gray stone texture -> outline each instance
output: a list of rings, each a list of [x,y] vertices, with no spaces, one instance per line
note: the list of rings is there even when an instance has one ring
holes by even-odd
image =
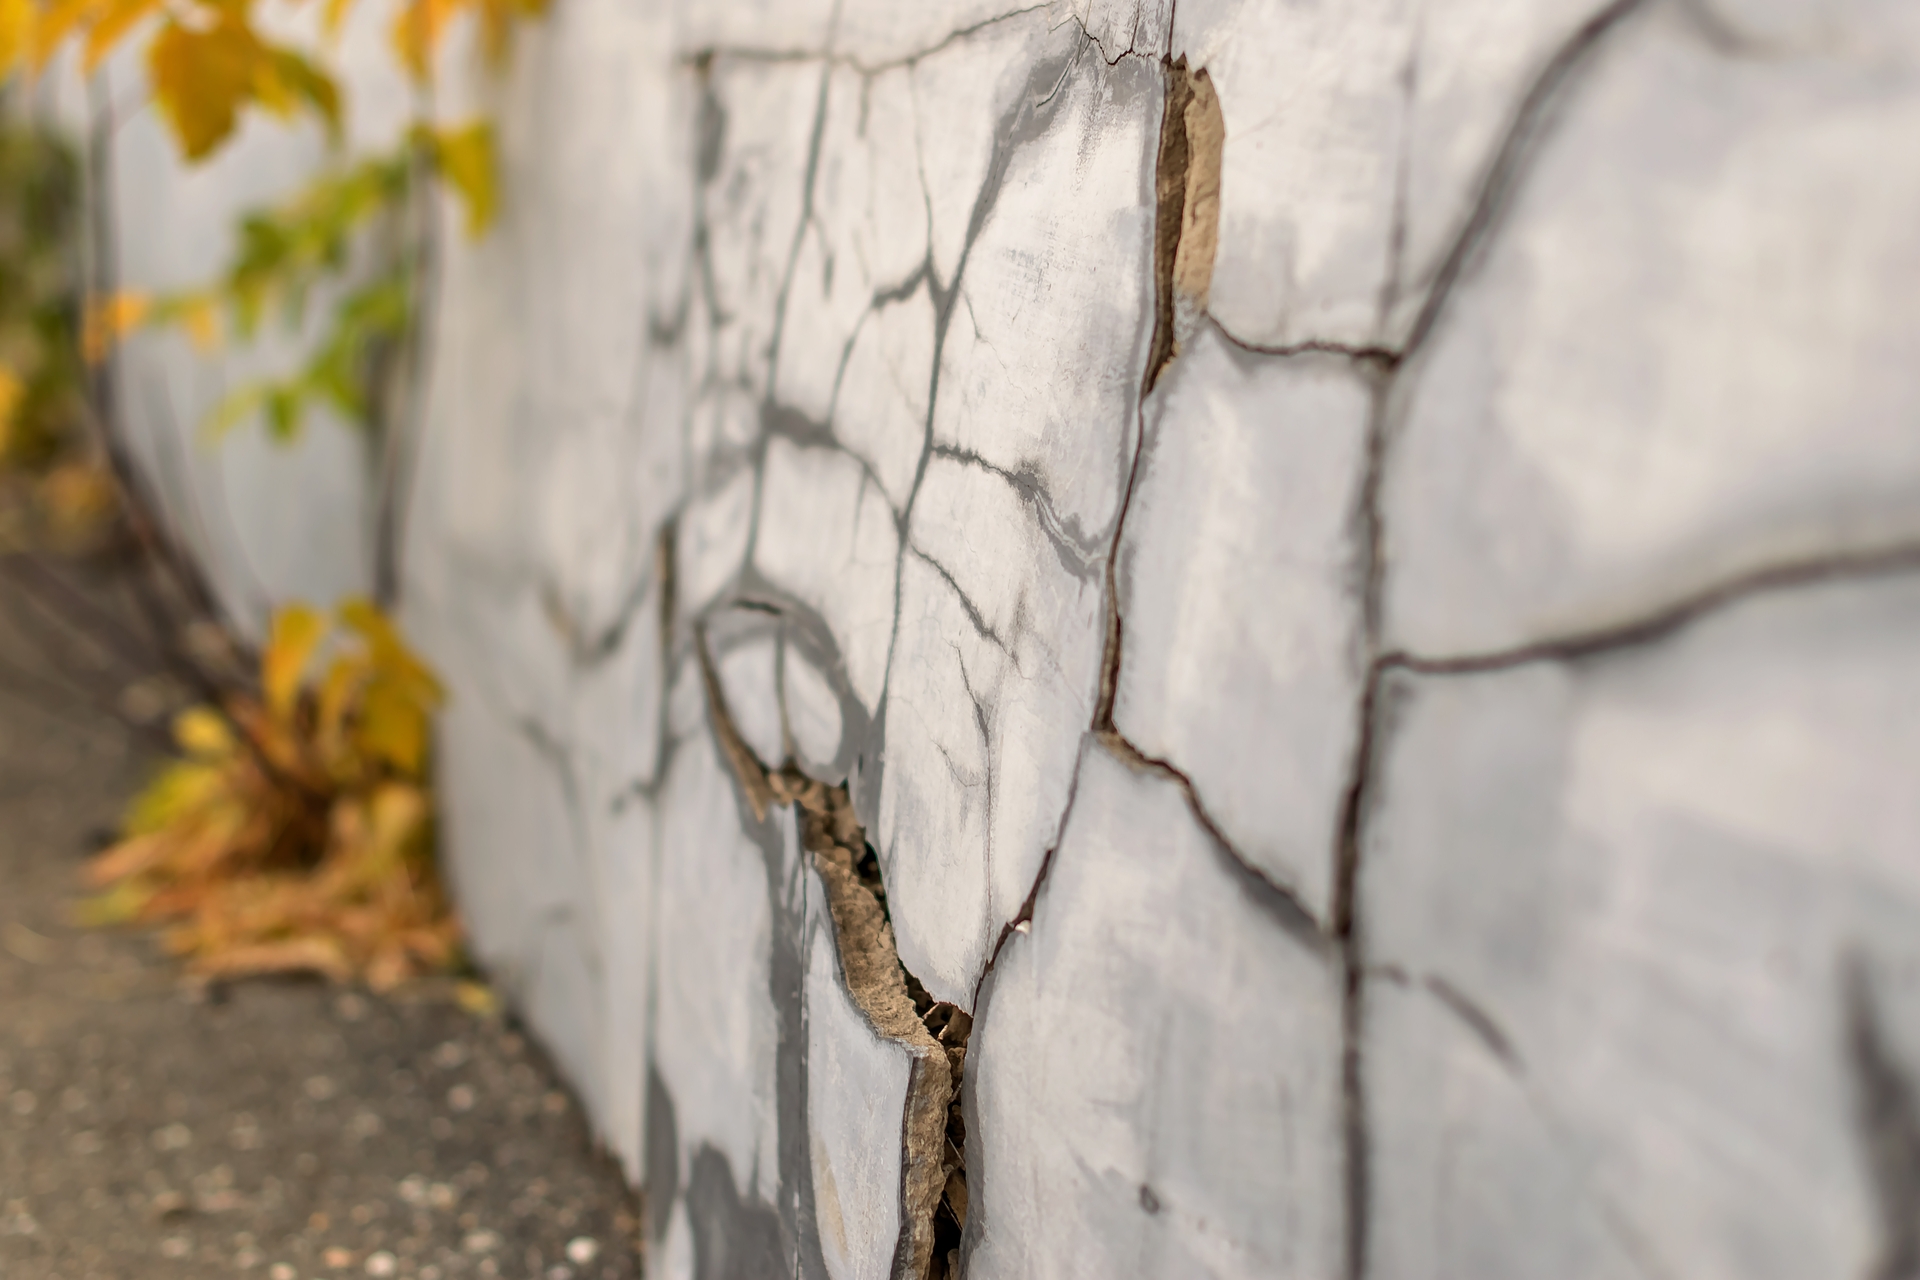
[[[1655,645],[1465,677],[1394,677],[1386,687],[1377,807],[1362,851],[1358,911],[1363,947],[1375,1269],[1379,1275],[1772,1277],[1871,1274],[1886,1232],[1905,1229],[1881,1219],[1883,1187],[1860,1111],[1873,1071],[1859,1042],[1861,1017],[1897,1060],[1920,1066],[1920,865],[1912,846],[1920,795],[1907,781],[1920,751],[1920,580],[1823,584],[1746,599]]]
[[[1114,725],[1138,750],[1184,771],[1210,818],[1243,855],[1323,920],[1330,915],[1344,778],[1353,766],[1365,669],[1357,523],[1373,399],[1369,372],[1336,355],[1277,357],[1251,354],[1206,329],[1166,374],[1146,412],[1149,424],[1119,555],[1118,598],[1122,631]],[[1247,730],[1260,733],[1261,750],[1248,750]]]
[[[407,531],[403,617],[453,688],[439,748],[447,852],[476,953],[546,1040],[649,1201],[657,1276],[917,1276],[906,1169],[947,1174],[934,1276],[1630,1277],[1906,1276],[1920,1266],[1920,789],[1920,294],[1920,10],[1902,0],[1057,0],[1028,7],[963,0],[566,0],[520,42],[503,81],[448,74],[445,109],[496,113],[507,196],[498,229],[471,243],[448,221]],[[281,594],[329,597],[362,582],[369,501],[355,438],[325,423],[292,455],[252,441],[170,462],[208,389],[162,416],[146,386],[213,387],[268,351],[207,367],[160,338],[133,348],[119,371],[145,460],[242,621]],[[852,993],[799,811],[804,780],[847,787],[900,957],[942,1048],[884,1029]],[[251,134],[213,168],[182,176],[134,129],[117,146],[129,283],[165,284],[191,236],[300,168]],[[911,1150],[917,1092],[942,1051],[964,1066],[946,1153]],[[1219,192],[1210,286],[1173,295],[1174,228]],[[1216,176],[1163,98],[1203,70],[1224,127]]]
[[[1089,738],[1071,813],[1030,918],[1002,946],[985,995],[970,1060],[969,1170],[982,1185],[970,1213],[968,1274],[985,1278],[1034,1275],[1334,1275],[1341,1255],[1340,982],[1336,953],[1317,932],[1300,929],[1279,898],[1199,825],[1178,783],[1163,773],[1118,759],[1111,745]]]

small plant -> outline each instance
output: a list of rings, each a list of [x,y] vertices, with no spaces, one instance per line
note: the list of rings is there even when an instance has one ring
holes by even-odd
[[[164,942],[206,977],[309,970],[385,990],[421,973],[448,968],[459,958],[459,930],[434,869],[430,790],[430,715],[443,697],[439,684],[381,613],[362,600],[342,605],[336,626],[305,605],[279,610],[261,658],[258,692],[229,695],[220,706],[200,706],[179,715],[173,732],[184,757],[166,766],[130,808],[121,840],[90,863],[88,878],[101,892],[84,909],[91,923],[170,922]]]

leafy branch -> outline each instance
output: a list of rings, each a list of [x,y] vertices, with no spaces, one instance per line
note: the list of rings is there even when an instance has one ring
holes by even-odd
[[[290,328],[303,324],[316,287],[348,277],[356,247],[372,245],[379,260],[365,281],[338,293],[328,324],[303,366],[287,375],[242,386],[215,408],[207,424],[215,436],[259,412],[275,439],[291,440],[299,434],[311,405],[326,404],[350,422],[373,423],[382,363],[410,331],[415,315],[420,250],[407,242],[405,220],[422,177],[446,183],[464,202],[469,233],[484,234],[496,210],[492,127],[482,120],[456,129],[414,125],[399,148],[322,174],[291,200],[275,208],[252,211],[240,221],[238,250],[225,275],[208,286],[154,299],[119,294],[111,303],[125,309],[118,317],[106,313],[101,327],[111,335],[139,323],[179,323],[203,349],[218,344],[224,324],[243,340],[253,338],[267,314],[278,311]]]

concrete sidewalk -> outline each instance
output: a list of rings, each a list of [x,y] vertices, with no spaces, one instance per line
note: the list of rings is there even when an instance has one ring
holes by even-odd
[[[636,1207],[612,1161],[593,1149],[579,1110],[538,1050],[507,1022],[474,1018],[431,983],[389,1000],[302,981],[258,981],[204,991],[189,984],[147,936],[83,931],[69,923],[82,860],[110,830],[153,759],[128,728],[50,670],[45,643],[19,628],[28,601],[2,585],[0,592],[0,884],[0,1274],[12,1280],[245,1276],[292,1280],[339,1276],[617,1278],[638,1276]],[[88,660],[79,640],[63,662]]]

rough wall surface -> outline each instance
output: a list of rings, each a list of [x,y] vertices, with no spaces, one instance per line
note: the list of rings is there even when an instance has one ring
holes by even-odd
[[[562,0],[496,90],[511,192],[502,229],[447,263],[407,553],[407,618],[456,691],[440,740],[449,850],[474,944],[563,1062],[648,1195],[659,1276],[925,1276],[1900,1277],[1920,1266],[1920,9],[1902,0],[1078,0],[1071,4]]]

